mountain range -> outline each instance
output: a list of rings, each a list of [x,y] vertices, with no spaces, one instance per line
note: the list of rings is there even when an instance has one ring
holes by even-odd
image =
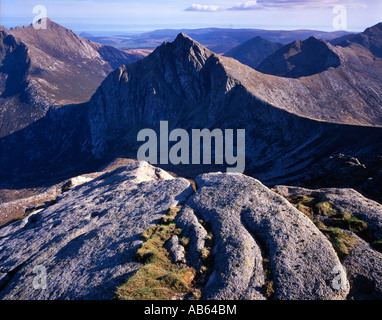
[[[144,128],[152,128],[157,131],[161,120],[169,121],[170,129],[181,128],[189,130],[193,128],[244,128],[247,132],[247,172],[267,183],[293,181],[299,181],[308,175],[312,165],[322,162],[324,158],[341,153],[371,157],[378,154],[381,143],[381,129],[375,126],[382,124],[379,68],[381,61],[368,48],[357,43],[346,47],[335,47],[321,40],[310,38],[304,42],[300,49],[320,56],[337,57],[337,63],[316,74],[295,79],[261,73],[231,58],[223,57],[214,53],[184,34],[179,34],[173,43],[164,43],[147,57],[135,63],[122,66],[109,75],[88,102],[78,105],[70,105],[50,109],[47,115],[27,128],[0,140],[1,165],[10,169],[0,173],[0,178],[3,183],[14,181],[35,181],[42,171],[47,177],[67,176],[82,170],[90,170],[116,157],[136,155],[138,131]],[[301,71],[314,60],[302,61]],[[323,53],[315,50],[317,46],[324,47]],[[274,55],[278,56],[288,46],[280,49]],[[183,171],[178,167],[172,170]]]
[[[49,20],[47,30],[35,30],[33,26],[0,30],[0,82],[1,86],[0,189],[0,299],[133,300],[225,300],[359,300],[382,299],[382,56],[382,23],[354,35],[341,33],[329,42],[311,35],[285,42],[257,37],[243,42],[224,56],[214,52],[185,33],[179,33],[172,42],[165,41],[144,58],[144,51],[124,51],[84,39]],[[137,160],[138,134],[142,129],[152,129],[159,134],[161,121],[167,121],[170,130],[180,128],[190,133],[194,129],[245,129],[245,174],[224,172],[228,165],[153,165]],[[45,277],[36,283],[36,272]],[[238,153],[242,146],[236,143],[233,150]]]
[[[162,29],[140,34],[127,36],[119,35],[106,37],[94,36],[86,32],[80,33],[80,36],[93,41],[114,46],[121,49],[142,48],[155,48],[165,42],[172,42],[179,33],[185,33],[193,39],[206,47],[212,51],[219,54],[223,54],[237,46],[256,37],[260,37],[269,41],[287,44],[293,41],[304,40],[311,36],[329,41],[350,34],[345,31],[326,32],[315,30],[274,30],[252,29],[213,28],[202,28],[200,29]]]
[[[8,29],[2,28],[0,32],[0,61],[1,65],[0,72],[1,83],[0,92],[0,137],[7,135],[24,127],[45,115],[50,106],[84,102],[90,98],[106,76],[112,71],[119,66],[139,60],[142,56],[121,51],[113,47],[92,42],[78,36],[73,32],[47,19],[47,29],[35,30],[32,24],[26,27],[19,27]]]
[[[253,38],[230,50],[224,54],[224,56],[231,57],[246,65],[250,66],[251,68],[255,69],[269,56],[274,53],[283,46],[281,43],[274,42],[264,39],[258,36]]]

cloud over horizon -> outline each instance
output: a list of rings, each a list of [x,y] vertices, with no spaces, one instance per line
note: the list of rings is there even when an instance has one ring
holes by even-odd
[[[212,12],[230,10],[234,11],[245,10],[274,9],[308,9],[331,8],[338,5],[342,5],[348,8],[367,8],[367,4],[366,4],[360,0],[257,0],[248,1],[231,6],[226,6],[194,4],[184,10],[187,11]]]
[[[190,11],[207,12],[213,12],[223,10],[225,10],[225,8],[223,7],[211,5],[209,5],[193,4],[184,11]]]
[[[208,12],[212,12],[228,10],[254,10],[258,9],[262,7],[261,5],[257,3],[257,0],[253,0],[251,1],[247,1],[243,3],[239,3],[233,6],[229,7],[225,7],[221,6],[211,5],[193,4],[189,7],[184,10],[186,11],[191,11]]]

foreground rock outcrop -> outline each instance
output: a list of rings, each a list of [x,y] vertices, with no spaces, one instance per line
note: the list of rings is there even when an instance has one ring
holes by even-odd
[[[208,222],[215,238],[214,259],[213,271],[203,296],[208,299],[239,299],[264,298],[264,292],[262,288],[264,284],[264,256],[269,256],[276,299],[344,299],[348,292],[348,285],[343,286],[344,290],[337,290],[332,287],[333,271],[336,267],[341,268],[341,264],[331,244],[310,220],[280,196],[270,190],[254,179],[243,175],[231,174],[204,174],[197,179],[199,190],[187,203],[184,210],[186,217],[182,217],[182,211],[179,215],[180,224],[183,229],[194,228],[196,217]],[[197,242],[204,233],[198,232],[192,240]]]
[[[0,229],[0,261],[1,273],[0,280],[1,288],[0,299],[112,299],[117,286],[122,284],[140,265],[135,259],[135,253],[141,244],[140,237],[143,231],[157,223],[169,207],[182,203],[194,191],[186,179],[174,179],[168,174],[145,163],[136,162],[126,167],[122,167],[74,189],[60,196],[56,204],[41,212],[31,215],[20,221]],[[46,290],[34,290],[33,281],[37,274],[33,273],[37,266],[44,266],[47,275]]]
[[[382,205],[365,197],[353,189],[342,189],[332,188],[312,190],[298,187],[276,186],[274,190],[296,204],[296,207],[316,221],[317,225],[321,227],[326,234],[337,234],[335,245],[342,250],[341,263],[345,268],[351,289],[347,298],[357,300],[374,299],[382,299],[382,255],[381,250],[382,228]]]
[[[144,233],[154,226],[165,223],[169,207],[178,207],[173,226],[177,231],[162,247],[168,251],[170,259],[180,268],[189,268],[196,275],[194,284],[202,299],[230,299],[263,300],[267,299],[302,300],[381,299],[382,254],[368,242],[369,236],[377,239],[380,231],[379,222],[382,215],[381,205],[365,198],[351,189],[312,190],[281,186],[272,191],[257,180],[241,174],[209,173],[196,178],[197,192],[184,178],[174,178],[169,174],[144,162],[133,162],[69,189],[59,195],[53,204],[31,212],[23,219],[0,227],[0,299],[114,299],[116,291],[144,265],[137,257],[137,251],[141,247]],[[305,214],[290,199],[295,196],[321,196],[320,201],[325,201],[368,221],[368,233],[359,233],[357,229],[343,230],[346,240],[351,239],[346,255],[342,255],[328,233],[332,231]],[[334,213],[323,218],[333,221],[339,221]],[[350,220],[358,226],[364,226],[360,220]]]

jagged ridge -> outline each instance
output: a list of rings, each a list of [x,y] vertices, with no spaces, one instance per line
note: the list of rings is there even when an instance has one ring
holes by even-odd
[[[89,102],[80,106],[70,106],[51,111],[48,116],[27,129],[0,142],[0,149],[4,155],[1,164],[10,169],[1,173],[1,182],[22,180],[25,173],[31,174],[42,171],[54,175],[64,175],[76,170],[93,170],[98,164],[119,156],[135,156],[137,147],[136,139],[138,131],[144,128],[158,129],[160,119],[169,121],[170,129],[179,127],[189,130],[195,128],[244,128],[247,132],[247,172],[267,182],[304,179],[309,173],[311,165],[319,163],[325,157],[341,152],[355,155],[376,154],[382,142],[381,129],[331,124],[301,117],[291,113],[286,103],[293,108],[317,107],[317,102],[302,81],[264,75],[229,58],[218,56],[185,35],[181,33],[173,43],[165,43],[144,59],[136,63],[119,68],[108,77]],[[13,148],[14,143],[25,148]]]

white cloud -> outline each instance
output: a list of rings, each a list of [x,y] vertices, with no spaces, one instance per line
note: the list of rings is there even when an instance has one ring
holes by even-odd
[[[259,1],[264,7],[273,8],[299,9],[318,8],[331,8],[337,5],[343,5],[349,8],[364,8],[368,6],[361,0],[261,0]]]
[[[219,6],[209,5],[193,4],[188,8],[187,7],[186,11],[191,11],[208,12],[213,12],[223,10],[225,10],[225,8]]]
[[[337,5],[343,5],[349,8],[367,8],[368,6],[361,0],[251,0],[253,1],[248,1],[231,6],[225,6],[225,7],[213,5],[208,5],[194,4],[190,7],[185,10],[188,11],[197,11],[212,12],[230,10],[234,11],[245,10],[272,9],[309,9],[328,8],[332,8]]]
[[[257,0],[255,1],[248,1],[244,3],[240,3],[234,6],[227,9],[228,10],[255,10],[263,7],[259,3],[258,5]]]

